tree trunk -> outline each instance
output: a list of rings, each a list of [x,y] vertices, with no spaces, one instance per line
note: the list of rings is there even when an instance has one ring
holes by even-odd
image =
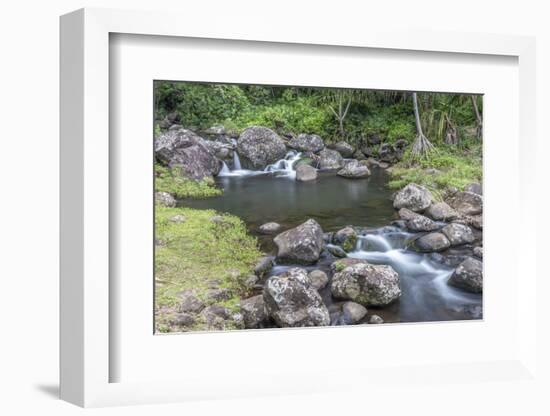
[[[425,157],[434,149],[433,145],[423,133],[420,118],[418,105],[417,94],[418,93],[414,92],[412,93],[414,113],[415,115],[415,120],[417,132],[417,136],[413,144],[412,150],[412,154],[416,156]]]
[[[477,96],[473,95],[471,95],[471,99],[475,114],[476,118],[477,125],[476,128],[476,134],[478,139],[481,139],[482,137],[483,124],[482,117],[479,111],[477,103]]]

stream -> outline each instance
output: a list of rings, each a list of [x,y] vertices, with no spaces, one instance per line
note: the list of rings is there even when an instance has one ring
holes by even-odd
[[[477,319],[482,318],[482,296],[451,287],[446,282],[454,270],[434,261],[426,254],[421,254],[405,249],[408,242],[414,235],[390,225],[396,217],[390,197],[392,192],[387,187],[388,176],[383,169],[373,168],[370,178],[352,180],[339,177],[333,172],[319,171],[318,180],[309,182],[297,182],[292,167],[300,157],[299,153],[289,152],[285,158],[261,171],[251,171],[242,169],[238,160],[234,160],[232,170],[225,165],[216,180],[218,186],[225,190],[222,196],[207,199],[182,201],[182,205],[200,209],[211,209],[236,215],[244,221],[252,234],[257,236],[262,250],[269,254],[277,254],[272,236],[261,235],[258,231],[259,226],[267,222],[278,222],[284,230],[297,226],[312,217],[321,225],[324,232],[336,231],[348,225],[362,228],[355,250],[348,253],[348,257],[364,259],[374,264],[386,264],[391,266],[399,273],[402,294],[399,300],[382,308],[369,308],[369,315],[374,313],[382,317],[385,322],[418,322]],[[330,284],[319,292],[331,313],[332,322],[338,322],[338,303],[330,295]],[[329,274],[330,264],[337,259],[325,254],[316,265],[304,267],[309,270],[320,269]],[[276,265],[267,276],[281,273],[293,265]]]

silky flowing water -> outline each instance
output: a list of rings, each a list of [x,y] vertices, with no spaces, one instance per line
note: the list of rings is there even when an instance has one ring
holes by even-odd
[[[289,153],[284,160],[270,166],[264,171],[248,171],[241,168],[230,170],[226,165],[217,179],[217,185],[225,190],[222,196],[200,200],[184,200],[181,205],[203,209],[211,209],[236,215],[244,221],[251,233],[258,237],[261,247],[266,253],[277,254],[272,237],[258,234],[258,227],[267,222],[278,222],[286,230],[313,218],[319,223],[324,231],[336,231],[348,225],[352,225],[363,229],[355,249],[348,257],[364,259],[374,264],[389,264],[399,273],[402,295],[399,300],[383,308],[369,308],[369,312],[380,315],[386,322],[414,322],[477,319],[482,317],[482,296],[465,292],[448,285],[447,281],[454,270],[431,259],[429,255],[416,253],[404,248],[413,235],[390,225],[396,218],[390,197],[392,192],[387,188],[387,174],[381,169],[374,168],[369,179],[350,180],[340,177],[331,172],[320,172],[318,180],[310,182],[297,182],[292,167],[299,158],[299,154]],[[320,292],[331,313],[334,323],[338,321],[338,303],[333,300],[330,293],[329,285]],[[307,266],[308,270],[321,269],[328,273],[330,265],[335,259],[325,254],[315,266]],[[276,265],[269,275],[281,273],[293,265]]]

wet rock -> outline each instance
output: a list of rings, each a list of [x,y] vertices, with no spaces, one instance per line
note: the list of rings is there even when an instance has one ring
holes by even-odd
[[[165,192],[156,192],[155,195],[155,199],[158,204],[163,206],[170,207],[175,207],[176,205],[176,201],[174,197],[169,193]]]
[[[184,129],[173,129],[159,136],[155,141],[155,157],[162,163],[177,171],[182,175],[197,180],[217,175],[220,169],[220,163],[213,153],[209,150],[205,140],[190,130]]]
[[[308,276],[312,286],[316,289],[319,290],[323,289],[328,283],[329,279],[326,273],[321,270],[314,270],[310,272],[309,272]]]
[[[415,212],[419,212],[423,211],[430,206],[433,200],[431,192],[424,187],[414,183],[410,183],[402,189],[396,193],[393,203],[395,209],[407,208]]]
[[[355,324],[361,321],[365,317],[367,313],[367,309],[363,305],[353,302],[345,302],[342,307],[343,320],[345,325]]]
[[[348,158],[352,156],[355,151],[354,147],[348,143],[344,141],[340,141],[331,146],[334,150],[338,152],[344,158]]]
[[[428,234],[427,234],[420,237],[415,240],[412,245],[413,249],[419,252],[437,252],[442,251],[450,247],[451,244],[445,235],[439,232],[433,232]]]
[[[331,254],[335,257],[344,258],[348,255],[347,254],[340,246],[329,244],[327,244],[325,248]]]
[[[319,159],[318,164],[320,169],[339,169],[343,167],[344,163],[343,159],[339,152],[329,149],[324,148],[319,154]]]
[[[278,250],[277,259],[282,262],[304,264],[311,264],[317,261],[324,247],[323,232],[319,224],[314,219],[310,219],[302,224],[292,229],[286,231],[276,236],[274,240]]]
[[[323,239],[326,244],[330,244],[332,242],[332,238],[334,233],[332,232],[326,232],[324,233],[323,234]]]
[[[343,270],[347,267],[352,265],[359,264],[369,264],[366,260],[346,257],[335,261],[331,264],[330,269],[332,274],[334,274]]]
[[[451,285],[473,293],[481,293],[483,288],[483,262],[473,258],[468,258],[460,264],[451,276],[448,282]]]
[[[347,252],[352,252],[355,248],[358,237],[356,231],[350,226],[348,226],[339,230],[334,234],[332,240],[334,244],[338,245],[343,248]]]
[[[291,139],[288,144],[289,147],[296,150],[300,152],[310,152],[317,153],[324,149],[325,145],[321,137],[317,135],[313,134],[299,134],[298,136]]]
[[[479,195],[483,195],[482,188],[481,184],[477,183],[473,183],[466,185],[466,186],[464,190],[467,192],[469,192],[474,193]]]
[[[483,259],[483,248],[481,247],[475,247],[473,250],[473,252],[474,256],[480,259]]]
[[[448,225],[441,229],[441,231],[447,238],[452,246],[472,243],[475,239],[474,235],[469,226],[458,223],[452,223]]]
[[[312,181],[317,179],[317,169],[309,165],[305,164],[301,164],[297,166],[296,171],[296,180],[300,182]]]
[[[252,169],[259,170],[263,169],[268,165],[276,162],[284,157],[286,153],[286,147],[282,139],[273,131],[265,127],[254,126],[248,128],[241,133],[237,143],[237,151],[244,166]]]
[[[399,285],[399,275],[391,266],[385,265],[381,265],[363,264],[359,263],[346,267],[342,271],[335,273],[332,279],[331,290],[334,297],[338,299],[349,300],[359,303],[365,306],[381,306],[389,304],[400,297],[401,293]]]
[[[438,202],[429,206],[426,211],[425,214],[431,218],[436,221],[450,221],[455,219],[459,217],[459,214],[445,202]]]
[[[483,205],[482,196],[471,192],[457,192],[454,196],[450,197],[447,201],[449,205],[461,214],[469,216],[476,215],[481,213],[483,209]]]
[[[223,160],[230,160],[233,156],[232,145],[225,144],[219,141],[205,140],[204,143],[211,153],[215,155],[218,159]]]
[[[203,309],[205,305],[196,295],[194,291],[190,290],[186,290],[178,294],[179,301],[178,310],[179,312],[196,313]]]
[[[384,321],[380,316],[376,315],[372,315],[369,319],[369,324],[383,324],[384,322]]]
[[[250,329],[254,329],[263,327],[268,318],[267,308],[266,310],[263,294],[262,296],[261,294],[241,301],[240,306],[245,328]]]
[[[414,232],[429,231],[433,231],[439,228],[439,225],[430,219],[406,208],[401,208],[398,213],[399,217],[405,221],[405,225],[409,230]]]
[[[312,285],[305,270],[298,268],[293,268],[280,275],[270,277],[265,284],[263,295],[265,304],[269,315],[276,323],[280,327],[326,326],[330,324],[330,318],[329,313],[318,292]]]
[[[275,222],[269,222],[260,226],[259,229],[260,233],[269,235],[270,234],[274,234],[280,231],[281,227],[281,225]]]
[[[273,266],[273,257],[269,256],[265,256],[260,259],[254,268],[254,272],[257,276],[261,277],[265,275]]]
[[[337,172],[338,175],[344,177],[352,179],[364,178],[370,176],[371,173],[366,163],[358,161],[354,159],[344,164],[343,168]]]

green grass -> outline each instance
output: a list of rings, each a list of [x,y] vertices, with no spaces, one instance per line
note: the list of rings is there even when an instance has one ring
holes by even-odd
[[[215,186],[213,180],[207,179],[200,181],[193,180],[180,175],[175,169],[171,170],[156,163],[155,168],[155,190],[158,192],[167,192],[172,194],[177,198],[206,198],[221,195],[223,191]]]
[[[156,239],[161,242],[155,249],[155,302],[157,314],[157,327],[160,331],[167,332],[171,330],[169,325],[170,311],[174,311],[178,301],[178,293],[186,289],[193,289],[199,298],[203,298],[209,288],[228,288],[233,296],[228,300],[218,303],[236,312],[240,299],[248,295],[244,282],[247,276],[251,274],[258,260],[264,254],[259,250],[256,238],[249,235],[243,222],[237,217],[226,214],[220,214],[213,210],[199,210],[188,208],[169,208],[157,206],[155,213]],[[181,215],[186,219],[180,223],[169,220],[176,215]],[[221,216],[216,221],[211,220],[216,216]],[[160,308],[165,312],[159,313]]]
[[[409,151],[405,155],[403,160],[390,169],[390,177],[389,188],[394,189],[399,189],[412,182],[425,186],[433,192],[436,198],[440,197],[443,192],[452,187],[463,190],[466,185],[475,182],[482,182],[482,145],[477,142],[471,142],[461,147],[441,145],[428,158],[419,160],[413,158]],[[429,169],[437,169],[437,172],[430,172]]]

